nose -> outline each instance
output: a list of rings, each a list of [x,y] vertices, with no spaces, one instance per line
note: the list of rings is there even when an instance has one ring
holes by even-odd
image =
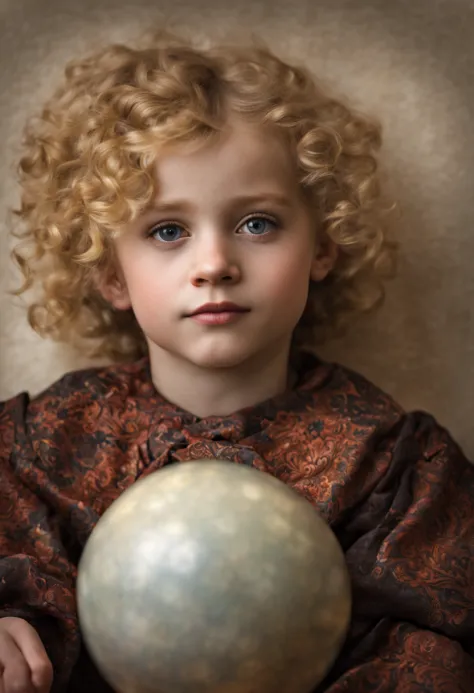
[[[237,283],[241,277],[241,271],[239,265],[235,257],[233,258],[229,242],[225,238],[214,236],[196,241],[198,243],[193,260],[190,279],[193,286],[199,286],[205,284],[217,285],[222,283],[233,284]]]

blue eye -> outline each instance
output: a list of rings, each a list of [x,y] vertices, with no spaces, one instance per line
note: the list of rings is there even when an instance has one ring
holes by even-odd
[[[274,228],[277,224],[275,222],[265,217],[261,216],[254,216],[244,222],[243,226],[248,228],[250,235],[263,235],[269,231],[268,226],[269,225]]]
[[[150,233],[150,237],[157,238],[164,242],[172,242],[180,239],[183,230],[178,224],[170,223],[161,226],[157,226],[152,229]]]

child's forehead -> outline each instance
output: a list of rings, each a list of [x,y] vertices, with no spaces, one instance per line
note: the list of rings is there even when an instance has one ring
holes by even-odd
[[[222,185],[246,182],[249,188],[257,184],[264,184],[277,190],[297,183],[297,175],[294,158],[288,142],[273,128],[259,123],[237,121],[209,141],[198,140],[166,147],[157,152],[154,169],[156,179],[164,188],[178,184],[184,188],[194,181],[210,186],[218,184]]]

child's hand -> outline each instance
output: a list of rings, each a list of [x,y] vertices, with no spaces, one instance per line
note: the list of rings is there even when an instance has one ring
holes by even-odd
[[[2,617],[0,621],[0,693],[49,693],[53,679],[53,669],[45,649],[39,636],[32,626],[26,621],[20,618],[10,617]]]

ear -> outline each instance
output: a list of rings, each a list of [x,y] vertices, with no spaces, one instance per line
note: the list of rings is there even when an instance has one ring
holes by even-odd
[[[338,248],[336,244],[329,240],[328,240],[323,244],[318,244],[315,250],[310,273],[312,281],[317,282],[324,280],[334,267],[338,254]]]
[[[103,298],[117,310],[127,310],[131,308],[131,302],[125,279],[114,274],[113,276],[105,277],[100,278],[96,283],[96,287]]]

